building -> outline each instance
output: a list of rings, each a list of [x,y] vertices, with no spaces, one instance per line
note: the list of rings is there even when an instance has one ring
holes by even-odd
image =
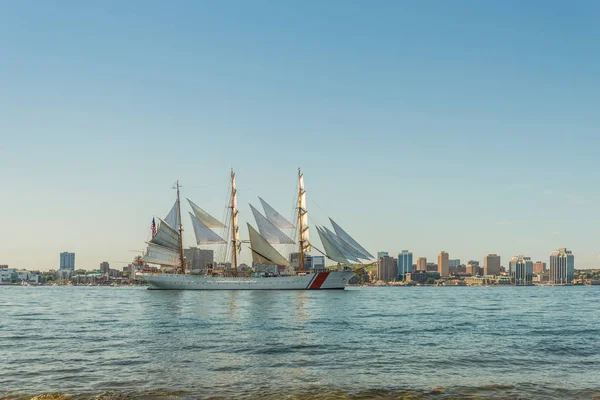
[[[438,270],[438,265],[435,263],[429,263],[429,261],[426,265],[426,271],[428,271],[433,272],[433,271],[437,272]]]
[[[485,276],[496,275],[500,275],[501,271],[501,257],[496,254],[489,254],[484,257],[484,261],[483,274]]]
[[[377,253],[377,260],[378,260],[383,257],[385,256],[389,256],[389,253],[384,251],[381,251]]]
[[[16,282],[17,278],[17,274],[16,269],[12,268],[8,268],[8,265],[3,265],[1,266],[0,267],[0,283],[11,283]]]
[[[105,261],[100,264],[100,270],[104,273],[108,273],[110,272],[110,268],[109,263]]]
[[[384,256],[379,259],[378,264],[378,271],[377,275],[379,280],[386,281],[393,281],[397,279],[398,271],[397,265],[397,261],[394,257]]]
[[[449,255],[447,252],[443,251],[438,254],[438,267],[437,271],[439,272],[440,276],[445,277],[449,276]]]
[[[64,268],[56,271],[56,280],[59,281],[68,281],[74,274],[74,270],[66,268]]]
[[[397,281],[406,280],[406,273],[412,272],[413,258],[413,254],[407,250],[402,250],[402,252],[398,254],[397,265],[398,272],[397,273]]]
[[[421,284],[425,284],[430,277],[436,280],[440,278],[439,272],[435,271],[428,271],[418,270],[410,273],[407,273],[406,278],[406,282],[415,282]]]
[[[201,249],[197,247],[191,247],[188,249],[184,249],[184,255],[186,262],[188,268],[193,271],[198,271],[207,269],[208,266],[212,266],[214,262],[214,251],[206,249]]]
[[[300,253],[298,252],[293,252],[295,253],[290,253],[289,258],[290,263],[292,267],[296,270],[300,269],[298,268],[300,263]],[[313,265],[313,259],[311,255],[309,254],[305,254],[304,265],[304,270],[311,270]]]
[[[455,268],[461,266],[460,259],[450,259],[449,262],[449,268]]]
[[[552,252],[550,256],[550,273],[549,282],[553,284],[572,284],[574,273],[574,257],[571,251],[569,251],[565,248],[560,248]]]
[[[465,270],[467,274],[469,274],[473,276],[481,275],[481,269],[479,265],[479,262],[474,260],[470,260],[467,265]]]
[[[526,257],[522,255],[511,257],[510,266],[511,278],[514,285],[519,286],[527,286],[532,285],[533,277],[533,263],[530,257]]]
[[[316,271],[321,271],[325,269],[325,257],[323,256],[312,256],[312,269]]]
[[[420,257],[418,258],[417,259],[416,266],[416,270],[421,271],[426,271],[427,269],[427,261],[426,257]]]
[[[546,263],[541,261],[536,261],[533,265],[533,273],[536,274],[541,274],[545,272],[547,268],[546,267]]]
[[[75,253],[63,252],[61,253],[60,254],[60,269],[64,269],[75,270]]]

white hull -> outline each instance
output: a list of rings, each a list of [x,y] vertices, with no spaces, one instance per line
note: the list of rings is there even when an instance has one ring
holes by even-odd
[[[335,289],[344,289],[350,279],[355,275],[353,271],[347,270],[339,271],[310,273],[304,275],[267,277],[215,277],[203,275],[189,275],[161,273],[146,273],[142,274],[148,285],[148,289],[155,290],[312,290]]]

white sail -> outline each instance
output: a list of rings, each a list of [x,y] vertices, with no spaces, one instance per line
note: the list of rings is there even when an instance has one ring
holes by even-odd
[[[189,199],[187,199],[193,211],[196,218],[209,228],[221,228],[225,227],[225,225],[213,217],[194,203]]]
[[[191,218],[193,227],[196,238],[197,244],[225,244],[226,241],[201,222],[196,216],[189,212]]]
[[[329,239],[326,234],[324,230],[319,227],[316,227],[318,233],[324,248],[327,257],[342,264],[350,266],[352,265],[344,256],[341,252]]]
[[[336,247],[345,258],[351,261],[358,263],[360,262],[356,255],[356,251],[350,245],[346,243],[342,240],[334,233],[326,227],[321,227],[324,233],[332,244],[334,244]]]
[[[350,245],[360,253],[364,256],[359,258],[368,259],[373,259],[374,257],[355,240],[347,233],[336,223],[330,218],[330,221],[338,237],[340,237],[342,240]]]
[[[299,197],[298,208],[300,223],[299,241],[303,244],[303,250],[308,253],[311,249],[311,246],[309,236],[308,218],[308,214],[306,200],[306,191],[304,187],[304,183],[303,174],[299,172]]]
[[[250,242],[250,246],[252,251],[253,263],[272,265],[283,265],[291,268],[291,266],[288,260],[282,255],[264,238],[249,224],[247,224],[248,226]]]
[[[169,248],[158,245],[148,242],[148,246],[146,252],[142,257],[142,260],[145,262],[154,264],[170,266],[179,266],[180,262],[179,252]]]
[[[179,251],[179,233],[165,222],[165,221],[159,218],[159,223],[157,229],[156,235],[151,239],[151,243]]]
[[[168,214],[165,218],[165,222],[172,228],[177,231],[179,230],[180,226],[179,215],[178,204],[177,200],[176,200],[173,206]]]
[[[265,217],[255,208],[250,204],[250,207],[252,211],[261,235],[262,237],[266,239],[268,243],[275,244],[294,244],[294,241],[290,238]]]
[[[272,207],[264,200],[260,196],[259,199],[261,203],[266,217],[273,225],[280,229],[293,229],[294,225],[285,218]]]

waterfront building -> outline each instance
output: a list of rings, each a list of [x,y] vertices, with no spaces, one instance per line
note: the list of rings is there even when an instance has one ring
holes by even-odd
[[[208,249],[201,249],[197,247],[191,247],[188,249],[184,249],[184,256],[186,260],[188,268],[193,271],[199,271],[204,270],[213,265],[214,261],[214,250]]]
[[[110,272],[110,268],[109,263],[105,261],[100,264],[100,270],[104,273],[108,273]]]
[[[445,277],[449,276],[449,255],[447,252],[443,251],[438,254],[438,264],[437,269],[440,275],[440,276]]]
[[[434,278],[432,279],[439,280],[440,276],[439,272],[435,271],[428,271],[418,270],[410,273],[407,273],[406,278],[406,282],[415,282],[421,284],[425,284],[429,278]]]
[[[550,273],[549,282],[555,284],[572,284],[574,273],[574,257],[571,251],[569,251],[565,248],[560,248],[552,252],[550,258]]]
[[[398,263],[398,272],[397,279],[398,281],[406,279],[406,273],[412,272],[413,260],[413,254],[407,250],[402,250],[402,252],[398,254],[397,265]]]
[[[416,270],[425,271],[427,270],[427,261],[426,257],[421,257],[417,258],[416,266]]]
[[[511,278],[514,285],[519,286],[527,286],[532,285],[533,277],[533,263],[530,257],[526,257],[522,255],[511,257],[510,266]]]
[[[545,272],[546,270],[546,263],[541,261],[536,261],[533,265],[533,273],[537,274],[541,274]]]
[[[501,257],[496,254],[489,254],[484,257],[484,261],[483,274],[485,276],[496,275],[500,275],[501,271]]]
[[[398,274],[397,261],[394,257],[384,256],[379,259],[378,264],[378,279],[384,281],[391,281],[396,280]]]
[[[378,260],[383,257],[385,256],[389,256],[389,253],[385,251],[381,251],[377,253],[377,260]]]
[[[0,283],[11,283],[15,281],[16,281],[17,277],[16,269],[12,268],[8,268],[8,265],[2,265],[0,269]]]
[[[56,280],[59,281],[65,281],[70,280],[70,279],[74,274],[74,270],[66,268],[64,268],[56,271]]]
[[[324,270],[325,268],[325,257],[323,256],[312,256],[312,269],[316,271]]]
[[[62,252],[61,254],[60,252],[60,269],[76,270],[75,269],[75,253],[66,252]]]
[[[450,259],[449,262],[449,268],[455,268],[460,266],[460,259]]]
[[[300,261],[300,253],[298,252],[294,252],[289,254],[289,260],[291,265],[295,270],[299,269]],[[309,254],[305,254],[304,257],[304,270],[311,270],[313,266],[313,256]]]

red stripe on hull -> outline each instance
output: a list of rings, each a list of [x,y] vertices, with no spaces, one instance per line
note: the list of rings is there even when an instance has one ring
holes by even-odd
[[[313,281],[309,288],[309,289],[314,290],[316,290],[320,289],[322,285],[328,276],[330,272],[320,272]]]

